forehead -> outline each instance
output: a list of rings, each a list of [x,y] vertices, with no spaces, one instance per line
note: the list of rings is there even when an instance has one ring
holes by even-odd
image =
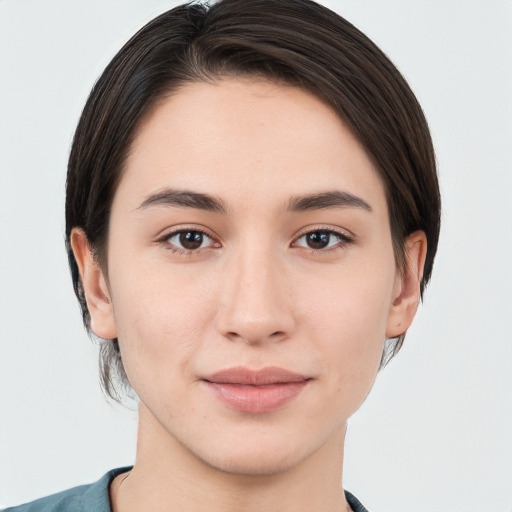
[[[365,193],[372,202],[383,200],[384,193],[378,174],[363,148],[337,114],[321,100],[303,90],[289,86],[246,79],[227,79],[212,83],[189,83],[157,103],[145,116],[138,127],[123,173],[115,201],[121,196],[136,204],[145,194],[167,186],[210,193],[225,198],[228,203],[244,197],[247,205],[249,198],[283,201],[290,196],[325,190],[340,189],[357,194]]]

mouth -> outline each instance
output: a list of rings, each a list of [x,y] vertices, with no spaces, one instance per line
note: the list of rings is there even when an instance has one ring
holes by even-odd
[[[253,370],[243,367],[235,367],[220,371],[202,379],[205,384],[222,403],[239,412],[254,414],[268,412],[280,408],[299,394],[308,384],[313,379],[291,371],[276,367],[267,367],[260,370]]]

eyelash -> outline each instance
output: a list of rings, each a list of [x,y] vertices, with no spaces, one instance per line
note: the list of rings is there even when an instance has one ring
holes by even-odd
[[[331,228],[323,227],[317,227],[317,228],[304,232],[295,239],[294,244],[299,240],[308,235],[315,233],[326,233],[330,237],[334,237],[338,239],[337,243],[332,246],[324,248],[319,249],[315,249],[310,247],[304,246],[299,246],[313,254],[328,253],[332,251],[340,250],[345,246],[354,242],[355,240],[353,237],[343,232],[335,230]]]
[[[173,237],[182,233],[199,233],[204,236],[209,238],[214,242],[213,247],[216,243],[220,246],[214,239],[206,230],[196,227],[192,228],[181,228],[173,231],[160,238],[157,242],[164,246],[168,250],[175,253],[187,256],[192,256],[196,254],[200,251],[204,249],[212,248],[212,246],[207,247],[203,248],[193,249],[183,249],[171,244],[169,240]]]
[[[220,246],[208,232],[198,227],[192,228],[181,228],[171,232],[160,238],[157,242],[162,245],[171,252],[188,256],[192,256],[205,249],[215,248],[215,245]],[[296,244],[298,240],[314,233],[325,233],[330,237],[334,236],[339,241],[334,245],[326,248],[316,249],[305,246],[298,246],[313,254],[325,253],[341,249],[344,246],[354,242],[354,238],[342,232],[329,228],[320,227],[307,231],[301,234],[294,240],[293,244]],[[211,239],[213,244],[207,247],[192,249],[183,249],[171,244],[169,240],[175,236],[183,233],[198,233]]]

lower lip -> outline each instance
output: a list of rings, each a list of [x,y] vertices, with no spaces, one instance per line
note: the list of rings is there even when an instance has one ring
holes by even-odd
[[[282,383],[265,386],[257,386],[206,382],[207,385],[219,399],[231,408],[240,412],[255,414],[269,412],[282,406],[299,394],[308,383],[309,379],[303,381]]]

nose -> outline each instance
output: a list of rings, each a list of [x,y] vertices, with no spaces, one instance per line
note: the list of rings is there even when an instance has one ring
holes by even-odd
[[[223,336],[233,341],[239,340],[252,345],[282,341],[289,337],[295,325],[289,284],[283,265],[271,250],[265,250],[253,251],[247,250],[233,255],[228,263],[225,274],[226,278],[222,281],[219,305],[218,328]]]

